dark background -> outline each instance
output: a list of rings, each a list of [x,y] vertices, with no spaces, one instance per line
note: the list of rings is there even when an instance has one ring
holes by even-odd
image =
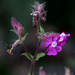
[[[36,29],[34,27],[33,29],[32,21],[32,17],[30,15],[32,7],[30,7],[34,4],[34,0],[0,0],[0,75],[27,75],[27,74],[30,70],[30,62],[26,57],[22,56],[21,55],[22,51],[23,52],[25,51],[19,46],[16,47],[13,52],[15,54],[11,56],[7,53],[6,44],[10,45],[11,44],[12,44],[14,39],[15,41],[18,38],[16,34],[10,31],[11,28],[12,30],[11,21],[11,17],[14,16],[17,20],[17,21],[21,23],[24,28],[24,34],[27,33],[29,33],[26,39],[25,44],[27,49],[28,49],[32,54],[34,50],[35,51],[37,43],[35,33]],[[55,56],[45,56],[44,58],[40,58],[40,60],[36,62],[34,71],[36,75],[38,75],[39,67],[42,65],[47,74],[49,74],[54,75],[52,74],[57,73],[57,75],[64,75],[65,71],[64,68],[65,66],[70,68],[72,73],[75,75],[75,2],[74,0],[41,0],[41,1],[39,0],[40,4],[41,3],[45,1],[46,3],[45,11],[46,9],[47,11],[47,20],[44,24],[42,21],[42,26],[45,30],[46,31],[50,32],[51,31],[58,32],[60,33],[64,31],[66,33],[70,33],[71,35],[66,42],[66,43],[63,47],[62,51]]]

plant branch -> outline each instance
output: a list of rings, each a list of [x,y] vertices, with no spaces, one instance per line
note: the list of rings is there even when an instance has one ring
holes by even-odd
[[[41,42],[39,38],[38,37],[37,48],[34,55],[33,59],[31,61],[31,66],[30,75],[34,74],[33,73],[35,62],[36,57],[39,51],[40,44]],[[39,21],[37,23],[37,29],[39,29],[39,34],[40,32],[40,18]]]
[[[35,60],[36,58],[36,57],[39,51],[40,43],[41,42],[38,38],[37,49],[35,53],[34,58]]]
[[[40,30],[38,31],[41,32],[40,29],[40,18],[37,24],[39,24],[37,26],[39,27],[36,27]]]
[[[40,44],[40,40],[38,38],[38,42],[36,51],[33,58],[31,62],[31,68],[30,75],[34,74],[33,73],[34,66],[35,64],[35,60],[37,55],[39,51]]]
[[[29,53],[28,51],[23,44],[23,42],[21,46],[22,46],[22,47],[27,53],[30,58],[31,60],[32,58]]]
[[[33,73],[33,71],[35,63],[35,59],[33,58],[31,61],[31,66],[30,75],[34,74]]]

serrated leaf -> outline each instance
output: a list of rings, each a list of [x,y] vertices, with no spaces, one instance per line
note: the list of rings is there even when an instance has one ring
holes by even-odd
[[[41,33],[44,33],[45,32],[41,25],[40,24],[40,29]],[[37,31],[39,34],[39,29]]]
[[[38,53],[36,57],[36,61],[45,56],[46,54],[42,52],[41,52],[39,53]]]
[[[30,61],[31,59],[32,57],[33,58],[33,57],[30,53],[29,55],[26,53],[22,53],[21,55],[22,55],[26,56]],[[31,58],[29,56],[30,55],[31,57]]]

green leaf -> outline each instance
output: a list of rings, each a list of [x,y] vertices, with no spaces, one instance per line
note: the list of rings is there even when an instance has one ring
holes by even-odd
[[[41,52],[39,53],[38,53],[36,57],[36,61],[45,56],[46,54],[42,52]]]
[[[45,32],[41,25],[40,24],[40,29],[41,33],[44,33]],[[37,31],[39,34],[39,29]]]
[[[27,74],[30,75],[30,73]],[[35,73],[31,74],[34,75],[34,74]]]
[[[27,32],[21,39],[22,41],[21,40],[19,44],[23,44],[22,43],[25,39],[28,34]]]
[[[21,55],[22,55],[26,56],[30,61],[31,59],[32,57],[33,58],[33,57],[30,53],[29,55],[26,53],[22,53]],[[31,58],[29,56],[30,55],[31,57]]]
[[[22,38],[22,40],[23,42],[28,34],[27,32]]]

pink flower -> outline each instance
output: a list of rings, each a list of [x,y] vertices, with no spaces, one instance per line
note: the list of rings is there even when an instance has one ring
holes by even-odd
[[[30,15],[31,15],[31,16],[36,18],[36,19],[38,23],[39,19],[44,20],[42,21],[46,21],[46,15],[47,17],[46,12],[44,9],[45,5],[46,2],[45,2],[41,4],[37,3],[39,2],[37,1],[36,0],[33,6],[33,7],[35,10],[34,12],[34,9]]]
[[[42,39],[42,41],[40,45],[40,49],[43,50],[45,49],[45,41],[47,41],[47,38],[56,36],[60,36],[60,34],[47,32],[45,33],[40,34],[39,32],[38,37]]]
[[[64,45],[66,40],[68,39],[66,38],[70,36],[69,32],[68,34],[65,34],[65,32],[63,32],[60,34],[60,38],[59,41],[58,41],[61,46],[63,46]]]
[[[42,39],[45,44],[45,47],[48,47],[47,51],[46,49],[47,55],[53,55],[53,56],[57,55],[57,52],[60,52],[62,49],[61,45],[62,47],[64,45],[66,40],[68,39],[66,38],[70,36],[69,32],[68,34],[65,34],[63,31],[60,35],[60,33],[51,33],[47,32],[47,33],[40,34],[41,39]],[[43,44],[43,46],[44,46],[44,45]]]
[[[45,47],[48,47],[47,52],[46,50],[47,54],[48,55],[53,55],[53,56],[57,55],[57,52],[59,52],[63,49],[62,48],[59,44],[58,46],[58,37],[54,36],[55,37],[51,37],[47,38],[47,41],[45,41]]]
[[[45,32],[47,33],[40,34],[42,40],[43,39],[45,41],[46,41],[48,37],[60,36],[60,34],[59,33],[55,33]]]
[[[23,34],[22,33],[23,28],[20,23],[19,24],[13,16],[11,19],[11,23],[13,27],[15,32],[19,37],[21,39]]]

